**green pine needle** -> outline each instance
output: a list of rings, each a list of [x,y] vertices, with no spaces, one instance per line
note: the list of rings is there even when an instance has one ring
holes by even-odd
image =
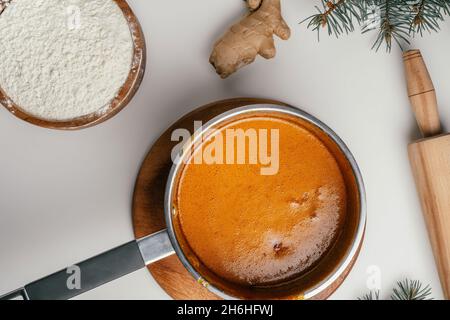
[[[433,299],[428,297],[431,295],[431,289],[428,284],[425,288],[419,281],[415,280],[411,280],[405,279],[405,280],[397,282],[397,287],[393,289],[393,293],[391,296],[391,300],[431,300]]]
[[[366,294],[361,297],[358,298],[358,300],[380,300],[380,292],[378,291],[370,291],[370,292]]]
[[[360,26],[362,33],[367,33],[375,30],[377,33],[372,49],[379,50],[384,43],[387,52],[391,51],[393,42],[402,48],[405,44],[409,44],[411,38],[417,35],[423,36],[424,32],[438,32],[440,29],[440,25],[450,13],[450,0],[317,0],[321,2],[321,7],[315,6],[317,13],[310,16],[300,23],[307,22],[308,28],[315,31],[319,34],[325,28],[328,34],[338,37],[343,34],[347,34],[354,31],[356,24]]]
[[[348,0],[328,1],[322,0],[322,8],[315,6],[318,13],[311,16],[300,22],[301,23],[308,21],[308,28],[318,32],[318,38],[322,28],[326,27],[327,29],[328,35],[334,35],[337,37],[345,33],[346,34],[355,30],[354,21],[359,24],[361,20],[361,14],[363,13],[362,0]]]
[[[431,289],[429,285],[424,287],[420,281],[416,280],[406,279],[402,281],[398,281],[392,292],[391,297],[390,295],[391,300],[434,300],[430,297],[431,293]],[[357,299],[359,300],[380,300],[380,291],[370,291],[370,292]]]

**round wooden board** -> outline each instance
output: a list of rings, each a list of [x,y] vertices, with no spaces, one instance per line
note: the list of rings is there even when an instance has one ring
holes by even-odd
[[[62,130],[76,130],[91,127],[101,123],[111,118],[121,111],[132,99],[140,86],[144,76],[146,65],[146,47],[145,38],[139,22],[126,0],[114,0],[123,13],[126,20],[129,26],[133,44],[134,51],[128,77],[116,96],[111,102],[105,112],[91,114],[79,117],[74,119],[61,121],[43,119],[32,115],[22,110],[20,106],[15,104],[5,91],[0,86],[0,104],[17,117],[32,124],[46,128]],[[8,3],[14,0],[6,1],[0,1],[0,15]]]
[[[166,228],[164,216],[164,196],[167,177],[172,166],[171,151],[178,142],[171,141],[171,134],[175,129],[184,128],[193,133],[194,121],[201,121],[205,123],[216,116],[226,111],[247,105],[260,104],[272,104],[285,105],[282,103],[270,100],[247,98],[238,98],[213,103],[196,109],[179,120],[163,133],[155,142],[143,163],[137,178],[133,199],[133,222],[135,237],[139,239]],[[175,254],[148,266],[148,269],[160,286],[173,298],[179,300],[193,300],[220,299],[196,281],[184,267]],[[326,299],[336,290],[343,281],[353,265],[356,255],[351,264],[341,277],[332,285],[314,299]]]

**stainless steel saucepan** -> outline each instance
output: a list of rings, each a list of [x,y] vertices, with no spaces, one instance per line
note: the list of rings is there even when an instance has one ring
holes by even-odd
[[[92,258],[29,284],[2,297],[1,299],[49,300],[56,299],[68,299],[83,293],[142,268],[152,263],[175,253],[192,276],[215,294],[225,299],[248,298],[266,298],[265,291],[276,292],[281,292],[285,290],[282,284],[274,288],[247,288],[246,294],[241,294],[238,288],[232,288],[210,273],[201,266],[192,264],[188,258],[193,252],[188,252],[176,230],[173,208],[174,193],[178,183],[183,161],[177,161],[173,166],[168,177],[165,194],[165,205],[164,209],[167,229],[140,239],[135,240]],[[354,203],[354,215],[345,225],[343,235],[337,240],[343,242],[343,248],[338,255],[320,262],[325,265],[322,269],[322,276],[312,285],[301,287],[301,283],[306,283],[304,278],[286,285],[286,295],[281,294],[277,297],[292,296],[293,293],[305,299],[314,298],[331,286],[349,270],[357,255],[363,238],[366,221],[365,191],[362,178],[355,160],[346,145],[330,128],[314,117],[296,108],[269,104],[267,105],[252,105],[236,108],[221,114],[210,121],[202,127],[202,132],[197,132],[189,143],[196,143],[196,139],[201,139],[203,133],[207,132],[225,122],[243,116],[263,114],[280,114],[299,119],[329,140],[330,148],[335,148],[343,157],[343,165],[348,167],[349,179],[355,188],[349,190]],[[78,270],[80,275],[80,286],[75,288],[69,284],[73,270]],[[307,274],[303,277],[312,276]]]

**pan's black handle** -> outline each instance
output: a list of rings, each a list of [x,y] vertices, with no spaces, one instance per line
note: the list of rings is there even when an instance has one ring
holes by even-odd
[[[0,300],[29,300],[29,299],[24,288],[20,288],[3,296],[0,296]]]
[[[42,279],[29,284],[22,288],[6,295],[2,297],[0,295],[0,300],[63,300],[71,298],[145,267],[147,265],[164,258],[174,253],[174,251],[167,230],[161,230],[161,231],[135,241],[133,241],[75,265],[55,273]]]
[[[80,263],[55,273],[42,279],[29,284],[22,289],[16,291],[1,298],[9,300],[21,297],[26,300],[60,300],[69,299],[116,279],[145,267],[145,264],[143,259],[137,242],[133,241]]]

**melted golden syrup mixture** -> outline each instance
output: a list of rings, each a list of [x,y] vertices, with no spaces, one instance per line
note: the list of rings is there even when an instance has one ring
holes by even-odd
[[[271,285],[290,279],[313,267],[333,244],[345,215],[346,209],[346,190],[342,174],[334,157],[320,139],[299,124],[276,117],[269,116],[244,119],[233,122],[219,130],[234,129],[279,129],[279,172],[274,175],[261,175],[261,165],[257,164],[185,164],[180,180],[177,193],[177,210],[181,230],[190,248],[200,261],[219,277],[240,285]]]

